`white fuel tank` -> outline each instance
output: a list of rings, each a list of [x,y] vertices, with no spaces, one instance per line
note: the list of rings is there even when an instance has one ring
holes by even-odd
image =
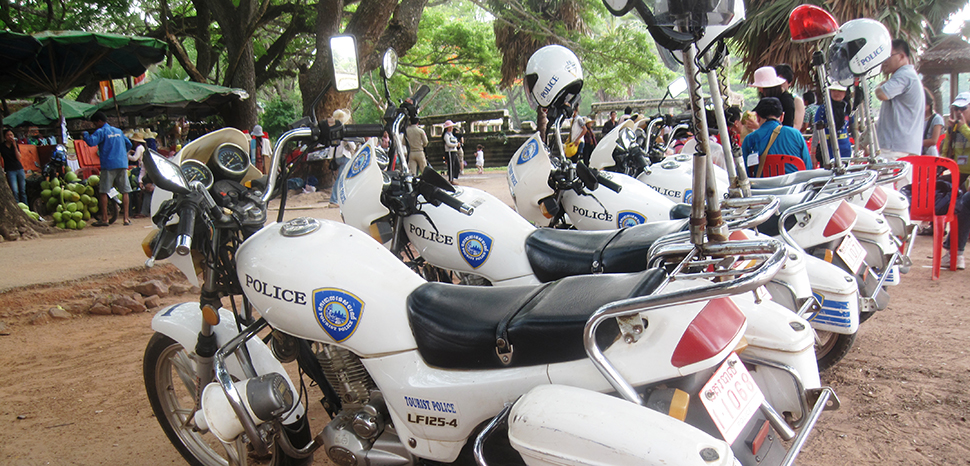
[[[670,219],[670,211],[676,203],[628,175],[610,172],[601,172],[602,175],[621,185],[621,192],[615,192],[602,185],[590,193],[582,195],[577,194],[573,191],[563,192],[562,204],[572,224],[579,230],[610,230]]]
[[[400,331],[409,328],[406,306],[406,297],[424,281],[381,245],[362,232],[347,225],[322,219],[298,218],[281,224],[275,223],[266,226],[243,243],[237,253],[237,273],[244,292],[264,318],[275,328],[301,338],[337,344],[365,357],[415,349],[416,344],[410,331]]]
[[[472,273],[483,276],[493,283],[534,274],[524,251],[526,239],[536,228],[500,200],[485,191],[468,187],[457,187],[455,197],[474,208],[474,214],[467,216],[444,204],[436,207],[430,204],[423,205],[421,214],[408,216],[404,221],[404,227],[409,239],[423,258],[433,265],[447,269]]]
[[[653,188],[672,201],[678,203],[690,203],[692,198],[693,160],[691,155],[679,154],[667,158],[659,164],[654,164],[643,171],[637,179]],[[714,166],[715,173],[719,195],[724,196],[730,184],[727,172],[722,168]]]

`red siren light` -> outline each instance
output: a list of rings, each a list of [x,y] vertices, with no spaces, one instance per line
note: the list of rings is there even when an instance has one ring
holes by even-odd
[[[818,6],[809,4],[803,4],[794,8],[789,17],[789,24],[793,42],[798,43],[810,42],[829,37],[834,36],[838,30],[839,26],[835,19],[829,12]]]

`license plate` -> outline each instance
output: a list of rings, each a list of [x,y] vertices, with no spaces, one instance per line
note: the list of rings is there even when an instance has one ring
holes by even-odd
[[[725,440],[730,444],[734,442],[745,426],[764,401],[764,395],[740,360],[736,353],[732,353],[703,387],[701,394],[701,400]]]
[[[855,237],[851,233],[843,238],[843,240],[837,250],[838,255],[847,265],[854,274],[857,273],[864,260],[866,255],[866,251]]]

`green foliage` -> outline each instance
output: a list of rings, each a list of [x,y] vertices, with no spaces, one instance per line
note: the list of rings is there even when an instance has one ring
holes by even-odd
[[[300,118],[300,113],[301,103],[293,96],[280,96],[268,102],[265,107],[265,111],[260,117],[260,123],[264,130],[272,137],[277,138],[288,129],[288,125]]]
[[[0,24],[6,29],[27,33],[33,33],[49,30],[80,30],[96,32],[116,32],[125,31],[130,25],[138,23],[139,18],[132,8],[131,2],[123,0],[66,0],[62,1],[44,0],[14,0],[4,6],[4,12],[0,13]]]
[[[631,84],[649,80],[658,86],[664,86],[675,74],[666,69],[654,51],[654,43],[644,27],[638,27],[632,24],[625,24],[599,34],[582,37],[579,41],[582,48],[581,58],[584,71],[584,89],[588,91],[603,91],[609,96],[620,96],[627,98]]]
[[[174,65],[170,67],[160,66],[151,74],[155,77],[160,78],[184,80],[188,79],[188,74],[186,72],[181,66]]]

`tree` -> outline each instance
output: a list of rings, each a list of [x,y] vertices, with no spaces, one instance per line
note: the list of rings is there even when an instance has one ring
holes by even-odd
[[[42,234],[52,233],[54,229],[43,223],[30,219],[19,207],[5,176],[0,176],[0,241],[15,241],[21,239],[30,239],[38,237]]]
[[[340,93],[330,87],[316,108],[310,108],[317,96],[326,89],[331,80],[331,61],[328,38],[340,32],[354,35],[357,39],[360,73],[365,74],[378,68],[383,51],[392,46],[400,55],[406,54],[416,42],[418,28],[427,0],[361,0],[354,11],[344,11],[345,1],[319,2],[316,9],[317,19],[314,32],[316,52],[313,65],[300,71],[299,82],[303,97],[303,114],[315,113],[318,118],[328,117],[335,109],[348,107],[353,97],[352,93]],[[341,28],[346,15],[346,25]]]

